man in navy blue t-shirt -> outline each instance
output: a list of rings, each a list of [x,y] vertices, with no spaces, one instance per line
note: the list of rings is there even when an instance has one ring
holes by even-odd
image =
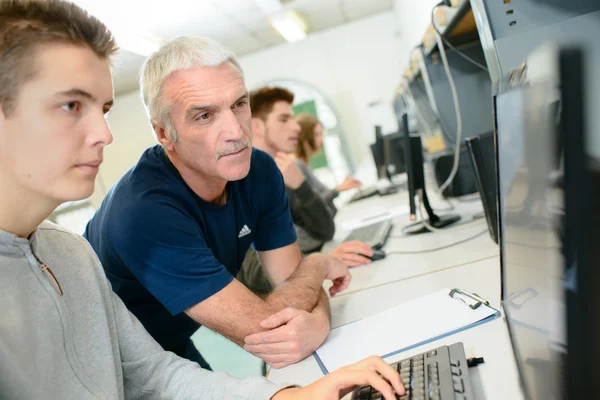
[[[251,116],[243,73],[235,55],[215,41],[199,38],[179,38],[162,47],[144,65],[141,79],[143,96],[159,145],[149,148],[111,190],[86,229],[85,236],[99,256],[114,290],[150,333],[166,349],[207,366],[189,338],[202,324],[226,336],[275,367],[281,367],[308,357],[325,339],[329,331],[328,298],[322,288],[323,279],[332,279],[331,295],[345,289],[351,280],[347,267],[334,257],[318,254],[302,259],[292,224],[282,176],[271,156],[251,147]],[[234,278],[250,245],[254,247],[275,290],[262,300]]]

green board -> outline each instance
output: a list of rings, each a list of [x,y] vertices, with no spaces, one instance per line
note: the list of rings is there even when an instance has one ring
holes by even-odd
[[[318,116],[314,100],[310,100],[293,106],[293,111],[295,115],[303,113],[308,113],[313,115],[318,118]],[[312,170],[319,168],[327,166],[327,160],[324,149],[320,153],[313,156],[310,161],[310,166]]]

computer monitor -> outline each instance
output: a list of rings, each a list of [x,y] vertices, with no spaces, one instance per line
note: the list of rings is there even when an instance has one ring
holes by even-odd
[[[387,153],[388,159],[387,170],[391,176],[406,172],[405,149],[405,141],[404,134],[400,132],[399,132],[384,136],[385,144],[385,150]]]
[[[493,131],[470,138],[466,139],[466,143],[476,182],[483,206],[486,219],[491,238],[498,244],[497,196],[496,163],[496,157],[494,135]]]
[[[582,51],[575,49],[546,49],[531,56],[527,63],[500,83],[500,90],[494,99],[498,170],[499,231],[501,255],[503,305],[522,384],[526,398],[530,400],[575,399],[597,398],[600,391],[600,375],[597,365],[600,355],[600,297],[595,293],[600,285],[600,251],[597,243],[600,227],[600,163],[590,158],[585,145],[585,89]]]
[[[370,146],[379,179],[386,177],[386,170],[387,160],[385,156],[385,146],[384,139],[381,126],[376,125],[375,128],[375,142]]]
[[[422,202],[427,214],[427,218],[426,223],[418,222],[407,226],[403,228],[403,233],[408,235],[428,232],[431,230],[426,226],[429,225],[435,229],[439,229],[454,223],[460,220],[460,216],[454,214],[436,215],[430,205],[425,186],[423,151],[421,139],[420,135],[412,135],[409,130],[408,123],[408,117],[406,113],[402,117],[402,129],[406,145],[404,147],[408,181],[408,188],[410,212],[409,215],[410,220],[415,220],[417,212],[416,207],[420,207],[420,200]],[[420,198],[419,202],[415,202],[416,197]]]

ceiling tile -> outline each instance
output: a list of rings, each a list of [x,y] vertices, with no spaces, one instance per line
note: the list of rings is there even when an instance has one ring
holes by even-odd
[[[296,0],[291,2],[290,1],[288,8],[309,12],[321,9],[322,8],[326,8],[336,6],[339,0]]]
[[[249,11],[255,11],[259,10],[258,6],[251,0],[212,0],[213,5],[227,12],[243,14]]]
[[[260,42],[249,36],[238,35],[228,38],[224,38],[220,41],[238,56],[250,53],[266,47],[262,42]]]
[[[310,33],[311,32],[316,32],[330,28],[344,23],[344,18],[339,8],[335,5],[331,5],[329,6],[314,10],[309,13],[300,10],[306,18]]]
[[[188,0],[104,0],[100,3],[96,0],[74,0],[89,3],[95,6],[102,5],[106,18],[119,14],[124,14],[118,18],[121,23],[125,22],[128,29],[133,33],[156,36],[163,40],[168,40],[184,35],[211,37],[223,43],[238,55],[254,52],[268,47],[285,43],[280,34],[270,25],[267,17],[257,5],[256,0],[199,0],[192,2]],[[294,9],[306,18],[310,33],[332,28],[350,20],[358,19],[393,8],[393,0],[290,0],[284,3],[284,9]],[[121,93],[137,88],[138,71],[145,58],[123,51],[116,55],[114,71],[115,91]]]
[[[371,0],[367,2],[360,0],[342,0],[340,6],[345,12],[349,19],[353,20],[362,18],[393,9],[393,0]]]
[[[269,25],[261,30],[254,32],[258,36],[269,46],[280,44],[285,42],[285,39],[273,28]]]

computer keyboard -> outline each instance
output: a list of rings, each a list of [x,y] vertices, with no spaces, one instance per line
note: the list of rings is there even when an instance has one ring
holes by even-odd
[[[360,200],[374,196],[379,194],[379,192],[377,186],[367,186],[369,187],[365,187],[361,188],[351,197],[350,202],[354,202]]]
[[[406,390],[406,395],[396,397],[401,400],[469,400],[474,399],[463,343],[459,342],[448,346],[442,346],[435,349],[392,364],[399,371]],[[370,386],[366,386],[355,389],[352,398],[360,400],[370,400],[383,399],[382,394]]]
[[[369,245],[374,249],[382,248],[385,243],[389,234],[392,224],[391,220],[385,220],[353,230],[344,240],[344,242],[355,240],[361,241]]]
[[[392,185],[383,187],[372,186],[364,187],[360,189],[352,196],[349,202],[353,202],[367,198],[377,195],[384,196],[397,193],[398,191],[398,187]]]

